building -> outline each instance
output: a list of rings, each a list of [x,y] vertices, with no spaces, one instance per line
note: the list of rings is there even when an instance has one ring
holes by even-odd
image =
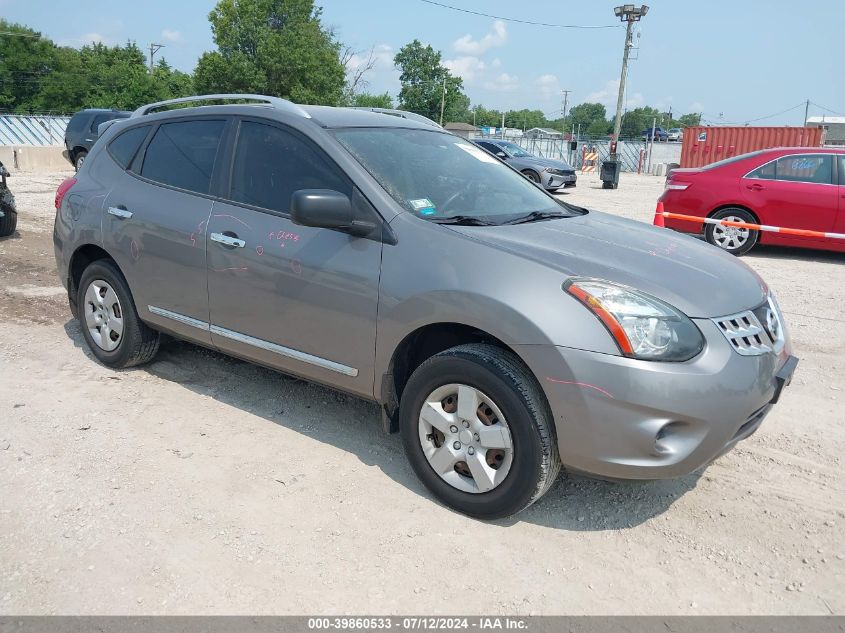
[[[445,123],[444,129],[463,138],[468,139],[476,136],[479,131],[477,127],[467,123],[457,122]]]
[[[807,119],[806,127],[817,127],[825,130],[823,141],[825,145],[845,145],[845,117],[839,116],[812,116]]]
[[[563,133],[557,130],[550,128],[544,128],[536,127],[530,129],[525,132],[525,136],[528,138],[549,138],[558,139],[563,138]]]

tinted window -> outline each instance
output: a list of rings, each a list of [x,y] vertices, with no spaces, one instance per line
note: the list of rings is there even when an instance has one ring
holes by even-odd
[[[786,156],[762,166],[750,173],[748,177],[753,178],[797,182],[805,182],[821,184],[830,184],[832,180],[833,161],[831,155],[800,155],[798,156]]]
[[[151,126],[141,126],[126,131],[119,135],[109,144],[108,149],[115,161],[122,167],[126,169],[130,164],[141,144],[146,137],[149,131]]]
[[[68,124],[67,129],[70,132],[79,132],[83,130],[90,114],[81,112],[72,116]]]
[[[235,201],[281,212],[288,212],[292,194],[299,189],[330,189],[351,195],[352,188],[327,161],[308,144],[293,134],[276,127],[247,121],[241,123],[234,159],[230,198]]]
[[[201,193],[208,193],[215,157],[225,122],[218,120],[194,120],[162,124],[158,129],[145,152],[141,175],[154,181],[180,188]]]
[[[102,114],[98,114],[93,117],[90,127],[90,131],[97,133],[98,129],[98,126],[106,121],[116,118],[109,113],[104,113]]]
[[[502,150],[492,143],[481,142],[479,142],[479,145],[483,147],[486,150],[491,152],[494,154]]]
[[[756,151],[747,153],[727,158],[714,162],[702,167],[702,169],[707,170],[712,169],[731,164],[732,163],[750,158],[761,154],[768,150],[758,150]]]

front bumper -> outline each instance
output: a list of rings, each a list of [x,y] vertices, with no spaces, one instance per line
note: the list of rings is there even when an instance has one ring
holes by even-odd
[[[575,173],[569,174],[554,174],[547,172],[543,172],[542,176],[543,182],[543,186],[548,190],[554,190],[566,187],[574,187],[577,181],[577,177]]]
[[[788,340],[779,354],[770,353],[759,356],[742,356],[734,351],[713,322],[705,319],[693,319],[708,341],[705,350],[694,359],[683,363],[652,362],[581,350],[551,346],[520,346],[516,348],[541,382],[555,419],[559,450],[563,464],[570,470],[612,479],[660,479],[685,475],[709,463],[755,432],[789,381],[797,359],[791,356]]]

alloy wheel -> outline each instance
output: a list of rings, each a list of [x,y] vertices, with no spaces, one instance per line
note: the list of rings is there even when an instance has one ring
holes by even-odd
[[[713,230],[713,240],[716,245],[726,250],[735,250],[740,248],[746,244],[750,237],[750,230],[746,228],[718,225],[714,225]],[[744,218],[732,215],[719,219],[735,222],[745,222]]]

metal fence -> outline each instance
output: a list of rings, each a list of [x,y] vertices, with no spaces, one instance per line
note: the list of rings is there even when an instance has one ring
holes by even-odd
[[[546,158],[564,160],[577,169],[582,168],[584,152],[598,152],[599,162],[607,160],[610,150],[609,141],[606,137],[596,138],[583,137],[578,140],[576,150],[571,150],[570,141],[562,138],[547,138],[513,137],[507,136],[505,140],[512,142],[534,155]],[[643,161],[647,155],[647,141],[624,140],[619,142],[617,152],[622,164],[622,170],[628,172],[637,172],[639,168],[645,169],[645,165],[640,165],[642,151]],[[479,135],[476,139],[487,138],[496,139],[501,137],[495,136],[486,137]]]
[[[70,116],[42,115],[14,115],[2,114],[0,118],[0,146],[9,145],[41,146],[62,145],[66,128],[70,120]]]

